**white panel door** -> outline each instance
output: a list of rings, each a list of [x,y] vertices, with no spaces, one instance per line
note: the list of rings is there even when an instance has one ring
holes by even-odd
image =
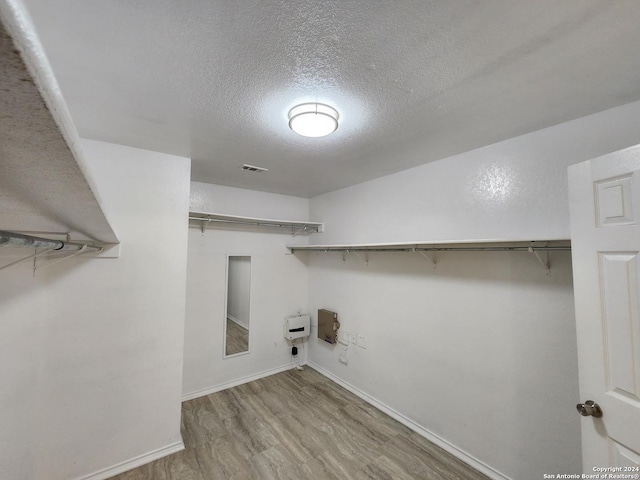
[[[637,474],[640,466],[640,203],[640,145],[569,167],[569,180],[573,268],[580,377],[580,404],[590,400],[595,402],[601,407],[603,414],[601,418],[586,416],[581,419],[582,427],[583,473],[594,473],[594,468],[621,467],[620,473]]]

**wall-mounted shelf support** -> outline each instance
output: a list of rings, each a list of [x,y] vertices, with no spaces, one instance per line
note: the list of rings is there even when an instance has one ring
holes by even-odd
[[[200,222],[202,232],[204,233],[207,227],[217,224],[221,224],[243,226],[266,227],[277,228],[286,228],[291,229],[291,233],[294,237],[301,234],[319,233],[323,231],[323,224],[315,222],[280,220],[251,217],[236,216],[223,214],[190,211],[189,214],[189,221]]]
[[[369,261],[369,254],[368,252],[364,252],[364,257],[359,254],[358,251],[348,249],[342,251],[342,257],[343,263],[347,261],[346,260],[347,254],[352,254],[356,256],[357,258],[362,259],[364,258],[365,263],[368,265]]]
[[[545,249],[544,255],[544,259],[542,258],[540,254],[537,250],[530,246],[528,250],[529,252],[534,254],[539,263],[542,265],[545,270],[547,275],[551,274],[550,273],[550,266],[549,251]]]
[[[34,259],[40,256],[48,253],[52,251],[52,249],[46,249],[39,252],[36,249],[36,252],[32,254],[9,263],[2,266],[0,266],[0,270],[2,270],[10,267],[22,262],[33,258]]]
[[[79,250],[75,251],[74,251],[68,255],[62,258],[51,261],[48,262],[42,265],[41,268],[45,268],[53,265],[67,260],[75,256],[82,254],[86,252],[88,248],[88,245],[83,245]]]
[[[204,234],[206,229],[209,224],[211,220],[209,219],[208,218],[205,222],[204,219],[201,224],[201,230],[202,234]],[[190,219],[191,221],[191,216]]]
[[[434,252],[430,254],[424,251],[416,251],[414,248],[414,252],[418,253],[428,260],[433,264],[434,268],[436,268],[437,264],[437,260],[436,253]]]
[[[356,256],[357,258],[362,259],[361,255],[356,251],[347,250],[347,253],[350,253]]]

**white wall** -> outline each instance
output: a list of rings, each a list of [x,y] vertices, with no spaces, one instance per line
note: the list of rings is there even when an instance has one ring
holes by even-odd
[[[538,479],[548,472],[579,472],[581,467],[579,419],[573,408],[578,399],[577,362],[570,254],[565,252],[553,254],[551,276],[547,276],[534,257],[526,252],[440,253],[437,268],[416,253],[372,253],[368,264],[354,256],[348,256],[344,264],[339,254],[310,253],[310,310],[317,322],[317,309],[324,308],[337,312],[341,323],[340,334],[348,331],[365,337],[366,349],[351,345],[347,349],[348,366],[338,362],[338,356],[345,348],[315,339],[310,343],[309,358],[311,362],[414,422],[417,426],[435,435],[495,470],[515,480]]]
[[[441,253],[436,270],[418,254],[371,254],[370,265],[350,254],[344,264],[339,254],[309,253],[310,310],[315,316],[319,307],[338,312],[342,330],[364,335],[368,348],[348,347],[349,365],[337,361],[342,348],[315,341],[310,343],[309,360],[336,378],[381,402],[416,425],[473,457],[497,474],[517,479],[537,479],[550,472],[580,472],[581,466],[579,419],[572,406],[578,401],[578,374],[570,257],[569,253],[552,254],[552,274],[548,277],[532,255],[525,253]],[[310,243],[326,244],[478,239],[507,239],[520,240],[569,238],[567,165],[635,144],[640,140],[640,103],[635,103],[310,199],[310,220],[325,222],[325,233],[313,235]]]
[[[1,323],[0,348],[0,402],[0,478],[13,479],[35,479],[37,452],[35,442],[37,435],[37,417],[33,414],[39,410],[39,368],[42,362],[41,350],[42,340],[41,327],[46,313],[45,296],[43,292],[44,282],[42,276],[33,277],[33,261],[27,261],[0,272],[0,319]],[[32,253],[3,248],[0,252],[0,264],[4,265]]]
[[[3,447],[0,477],[15,479],[41,479],[106,478],[127,467],[111,467],[151,453],[145,460],[181,448],[180,412],[186,273],[187,221],[190,163],[188,159],[93,141],[83,141],[82,146],[107,213],[121,241],[121,257],[116,259],[75,258],[39,271],[32,277],[30,261],[2,272],[0,288],[3,328],[0,368],[9,389],[2,388],[2,424],[10,427],[0,431]]]
[[[247,256],[230,256],[228,259],[228,274],[227,297],[227,317],[231,316],[235,322],[248,329],[250,321],[250,302],[251,280],[251,257]]]
[[[567,165],[640,143],[640,101],[445,159],[313,198],[310,203],[310,220],[325,223],[325,233],[316,235],[311,243],[356,243],[467,239],[540,239],[569,238],[569,213],[567,191]]]
[[[262,192],[250,190],[198,182],[191,182],[191,200],[190,207],[193,211],[262,218],[268,219],[295,220],[308,221],[309,200],[303,198]]]
[[[283,317],[295,313],[299,310],[306,311],[308,296],[308,270],[303,258],[286,254],[285,244],[306,241],[306,237],[292,237],[290,232],[277,229],[257,229],[250,227],[224,227],[210,228],[203,234],[195,223],[189,231],[187,297],[184,360],[184,377],[183,386],[184,398],[193,398],[264,374],[293,366],[290,348],[283,336]],[[205,212],[291,220],[307,220],[309,202],[305,199],[192,182],[191,209]],[[251,281],[249,354],[223,359],[223,349],[226,255],[251,255]],[[295,362],[305,360],[306,351],[302,350]]]

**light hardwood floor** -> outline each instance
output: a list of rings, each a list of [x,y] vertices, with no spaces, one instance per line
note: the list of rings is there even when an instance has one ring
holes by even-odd
[[[186,450],[112,478],[119,480],[202,480],[235,479],[239,480],[300,479],[320,480],[331,479],[384,479],[479,480],[487,478],[309,367],[302,371],[292,370],[186,402],[182,410],[182,433]]]
[[[242,327],[233,321],[227,318],[226,323],[226,350],[225,348],[226,355],[231,355],[248,351],[249,330]]]

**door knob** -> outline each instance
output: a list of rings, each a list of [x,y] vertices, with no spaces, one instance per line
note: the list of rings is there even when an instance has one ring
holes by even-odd
[[[598,418],[602,418],[603,414],[602,410],[598,404],[591,400],[587,400],[584,404],[577,404],[576,407],[577,411],[583,416],[592,416]]]

